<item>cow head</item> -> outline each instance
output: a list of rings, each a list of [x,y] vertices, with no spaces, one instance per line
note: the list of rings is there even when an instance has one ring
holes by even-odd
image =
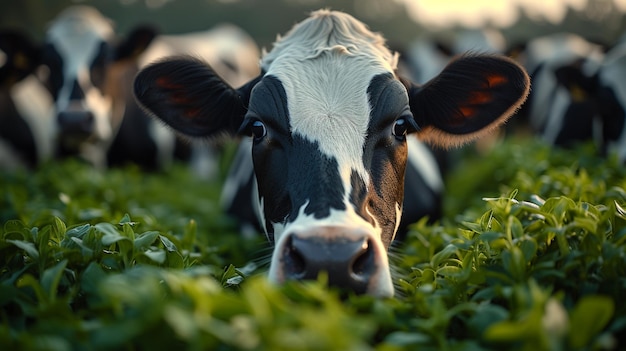
[[[581,59],[555,68],[553,73],[558,84],[553,96],[549,112],[549,118],[542,133],[543,139],[556,145],[563,146],[570,146],[578,142],[594,141],[602,154],[615,153],[621,163],[626,162],[626,84],[624,80],[626,73],[626,46],[616,46],[605,56],[600,64],[588,59]]]
[[[85,6],[73,6],[60,13],[49,26],[43,50],[42,59],[49,72],[46,82],[55,102],[55,111],[58,127],[58,150],[60,154],[80,155],[96,165],[104,165],[107,146],[111,141],[121,120],[123,106],[116,106],[113,96],[117,87],[112,79],[115,75],[110,74],[112,64],[125,58],[121,53],[134,53],[129,47],[144,48],[152,38],[150,34],[141,32],[148,35],[129,35],[129,41],[120,43],[115,41],[113,23],[93,8]]]
[[[524,70],[511,60],[492,56],[466,56],[454,61],[438,76],[421,88],[395,75],[397,57],[385,47],[383,38],[352,17],[344,13],[321,10],[293,28],[261,61],[262,75],[238,89],[231,88],[205,64],[190,58],[170,58],[147,67],[137,75],[134,89],[138,101],[150,112],[182,134],[193,137],[210,137],[220,134],[243,134],[253,138],[252,151],[261,217],[268,238],[274,245],[269,274],[270,279],[278,283],[291,279],[310,279],[325,271],[331,284],[378,296],[391,296],[393,289],[386,252],[394,237],[400,222],[407,151],[406,138],[415,133],[432,143],[444,146],[456,146],[473,139],[503,123],[523,102],[529,90],[529,80]]]

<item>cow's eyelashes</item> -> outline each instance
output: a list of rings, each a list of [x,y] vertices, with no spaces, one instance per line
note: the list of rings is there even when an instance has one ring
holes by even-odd
[[[267,130],[265,125],[262,121],[258,120],[254,120],[251,124],[250,126],[250,130],[252,135],[255,140],[260,140],[264,138],[267,134]]]

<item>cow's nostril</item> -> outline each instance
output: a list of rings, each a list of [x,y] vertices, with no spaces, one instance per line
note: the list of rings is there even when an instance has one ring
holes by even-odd
[[[288,280],[294,279],[298,280],[317,279],[319,274],[323,272],[328,275],[328,284],[335,287],[348,288],[357,293],[362,293],[366,292],[371,280],[377,274],[377,256],[376,243],[369,237],[354,238],[346,235],[344,228],[333,228],[324,231],[317,229],[316,235],[307,236],[295,234],[287,237],[281,250],[280,264],[282,272],[281,279]]]
[[[288,273],[291,279],[303,279],[306,274],[306,263],[305,259],[299,249],[295,246],[293,241],[293,237],[289,237],[287,242],[285,243],[283,257],[285,267],[288,267]]]
[[[353,263],[351,267],[351,274],[353,277],[353,279],[366,280],[370,276],[374,262],[374,253],[371,245],[369,240],[365,240],[362,245],[362,251],[356,254]]]

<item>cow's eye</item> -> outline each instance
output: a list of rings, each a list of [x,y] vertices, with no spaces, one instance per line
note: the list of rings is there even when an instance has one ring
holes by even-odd
[[[393,127],[392,132],[395,137],[399,139],[403,139],[406,135],[409,127],[409,125],[405,118],[398,118],[394,123]]]
[[[252,123],[251,129],[252,135],[253,136],[255,140],[259,140],[266,136],[267,132],[266,128],[263,122],[257,120]]]

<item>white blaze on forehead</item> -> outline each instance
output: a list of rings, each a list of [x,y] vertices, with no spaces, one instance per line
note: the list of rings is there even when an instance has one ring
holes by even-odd
[[[103,41],[108,41],[113,39],[114,33],[113,26],[110,20],[104,17],[96,10],[90,7],[76,6],[62,12],[49,28],[47,32],[47,41],[53,45],[63,59],[65,78],[77,76],[79,71],[88,67],[94,57],[98,52]]]
[[[311,17],[297,25],[283,38],[279,39],[271,52],[266,54],[261,63],[263,70],[279,79],[286,92],[292,133],[301,135],[310,141],[318,143],[321,152],[337,160],[345,189],[349,190],[350,176],[354,169],[368,185],[369,176],[362,162],[363,147],[369,122],[370,112],[367,90],[372,78],[377,75],[385,73],[393,73],[397,64],[397,55],[392,54],[384,45],[384,39],[379,35],[370,31],[366,26],[347,14],[323,10],[313,13]]]
[[[90,76],[90,65],[95,57],[99,52],[102,43],[113,39],[114,34],[112,22],[104,17],[95,9],[84,6],[76,6],[68,9],[60,14],[47,30],[47,42],[52,44],[62,59],[63,65],[63,86],[60,91],[57,100],[57,108],[61,110],[67,108],[74,80],[78,81],[80,87],[86,93],[92,86]],[[108,103],[97,97],[94,102],[88,102],[88,104],[95,104],[95,109],[108,110]]]
[[[320,59],[316,62],[299,63],[302,70],[312,73],[303,76],[287,78],[285,71],[275,73],[282,82],[286,92],[290,116],[291,132],[302,136],[308,140],[317,143],[321,152],[328,156],[336,159],[340,169],[340,173],[344,181],[349,181],[352,170],[357,171],[367,184],[369,178],[362,161],[363,146],[365,141],[370,114],[370,107],[368,101],[367,88],[373,74],[364,75],[363,69],[359,70],[347,60],[330,62],[324,59]]]

